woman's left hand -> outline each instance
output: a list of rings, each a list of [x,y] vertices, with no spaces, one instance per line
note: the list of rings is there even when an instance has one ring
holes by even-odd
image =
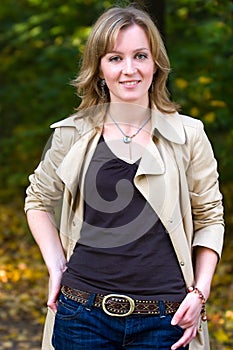
[[[171,322],[172,325],[177,325],[184,329],[184,333],[182,337],[171,347],[171,350],[177,349],[183,346],[183,347],[187,346],[196,335],[201,311],[202,307],[202,302],[197,293],[192,292],[187,294],[176,313],[174,315]]]

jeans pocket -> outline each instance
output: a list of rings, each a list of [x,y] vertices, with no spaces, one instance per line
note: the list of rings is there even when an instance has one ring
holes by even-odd
[[[58,302],[58,306],[56,314],[56,318],[62,320],[71,320],[75,319],[79,316],[82,311],[84,307],[82,304],[72,300],[68,298],[61,294]]]
[[[178,325],[171,325],[171,322],[170,325],[171,326],[173,330],[177,331],[178,334],[182,336],[184,332],[184,329]],[[170,323],[173,317],[173,315],[168,315],[167,317],[167,321],[168,319]]]

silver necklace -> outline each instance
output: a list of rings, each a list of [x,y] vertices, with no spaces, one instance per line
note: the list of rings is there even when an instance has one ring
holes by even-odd
[[[123,139],[122,139],[125,144],[130,144],[132,140],[144,127],[149,121],[151,118],[151,116],[148,117],[136,132],[132,135],[131,136],[124,133],[124,132],[118,124],[111,115],[109,112],[109,115],[111,119],[115,125],[121,133],[123,135]]]

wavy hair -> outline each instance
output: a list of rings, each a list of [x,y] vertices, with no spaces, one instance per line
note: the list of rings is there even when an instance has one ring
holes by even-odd
[[[110,96],[107,90],[104,99],[101,92],[100,64],[100,60],[105,54],[113,49],[119,31],[135,24],[143,28],[148,38],[149,43],[152,55],[157,69],[153,78],[153,88],[151,87],[148,93],[151,107],[154,103],[161,112],[172,113],[178,110],[178,105],[171,101],[166,86],[167,79],[170,72],[170,64],[162,38],[156,26],[148,14],[142,10],[132,6],[125,7],[127,8],[115,7],[111,8],[102,14],[95,23],[89,36],[84,51],[81,68],[77,77],[71,84],[77,88],[77,95],[81,98],[81,103],[77,109],[81,111],[90,107],[110,102]]]

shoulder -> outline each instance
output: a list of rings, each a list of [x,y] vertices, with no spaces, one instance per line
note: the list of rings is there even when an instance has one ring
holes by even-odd
[[[195,144],[201,142],[201,143],[205,143],[208,139],[203,122],[201,120],[185,115],[180,114],[180,117],[182,122],[186,137],[186,143],[190,143],[194,145]]]
[[[186,144],[187,139],[195,137],[199,129],[203,128],[203,123],[199,120],[183,114],[178,113],[178,112],[166,114],[156,110],[152,112],[152,126],[154,130],[156,129],[161,135],[170,141],[177,144]]]
[[[77,133],[81,127],[85,124],[85,120],[79,116],[79,113],[76,113],[66,118],[56,122],[51,125],[50,124],[50,128],[54,129],[59,128],[70,128],[70,131],[72,131],[72,128],[77,129]]]
[[[178,114],[180,118],[184,128],[187,129],[192,129],[197,130],[195,129],[203,128],[203,124],[201,120],[197,119],[187,115],[181,114],[178,113]]]
[[[81,135],[82,135],[84,127],[86,123],[85,119],[79,117],[78,113],[76,113],[66,118],[54,123],[49,127],[54,130],[53,137],[54,140],[57,140],[58,145],[60,142],[60,146],[63,146],[66,152],[71,148],[73,144],[77,142]]]
[[[206,137],[206,135],[204,129],[204,125],[202,121],[198,119],[186,115],[180,114],[179,114],[183,127],[186,137],[186,142],[190,141],[191,142],[195,142],[198,138],[202,139],[202,137]]]
[[[90,108],[84,111],[82,110],[66,118],[54,123],[50,126],[50,128],[55,129],[67,130],[75,132],[78,134],[84,134],[97,127],[101,127],[103,124],[103,113],[100,112],[98,108]]]
[[[54,129],[54,138],[56,135],[67,152],[81,137],[87,136],[94,132],[99,128],[102,128],[103,124],[99,119],[95,118],[94,121],[90,116],[90,111],[81,112],[83,111],[78,111],[78,112],[66,118],[52,124],[50,128]]]

